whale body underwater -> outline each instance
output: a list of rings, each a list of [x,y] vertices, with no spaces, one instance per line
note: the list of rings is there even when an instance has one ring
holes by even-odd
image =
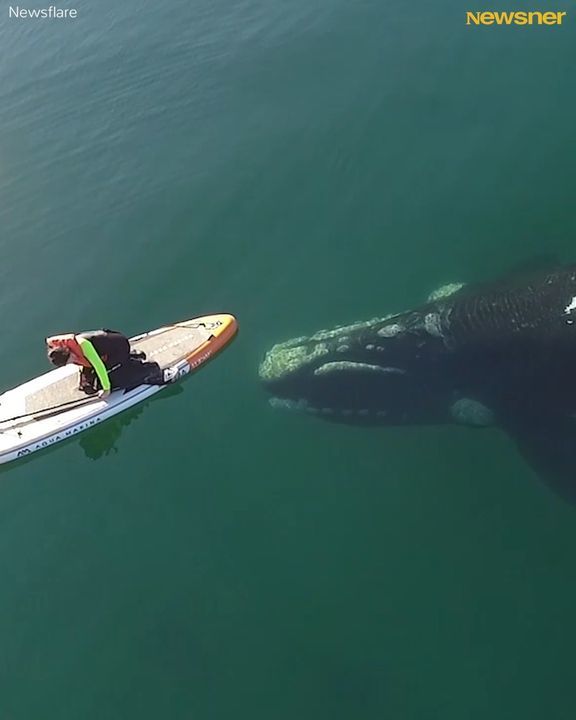
[[[447,285],[434,292],[426,302],[408,311],[324,330],[273,345],[259,366],[259,375],[273,406],[304,412],[332,422],[371,426],[459,424],[476,428],[498,426],[508,434],[539,477],[569,501],[576,502],[576,264],[505,277],[493,282]]]

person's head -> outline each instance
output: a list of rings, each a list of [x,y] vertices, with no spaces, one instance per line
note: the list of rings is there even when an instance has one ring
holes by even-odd
[[[57,347],[55,348],[49,348],[47,353],[48,359],[51,363],[57,367],[61,367],[65,366],[68,362],[70,358],[70,352],[68,348],[62,347]]]

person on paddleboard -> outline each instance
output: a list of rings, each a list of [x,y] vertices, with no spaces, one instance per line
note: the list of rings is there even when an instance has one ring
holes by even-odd
[[[71,363],[81,366],[79,389],[89,395],[98,392],[100,397],[107,397],[113,389],[133,388],[140,384],[163,385],[175,380],[170,369],[162,371],[158,363],[146,361],[145,353],[132,350],[129,339],[122,333],[108,329],[72,334],[58,335],[46,338],[47,353],[49,361],[58,368]]]

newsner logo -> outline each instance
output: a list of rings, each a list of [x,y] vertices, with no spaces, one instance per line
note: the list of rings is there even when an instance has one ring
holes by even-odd
[[[567,12],[527,12],[523,11],[503,12],[481,11],[483,12],[466,12],[466,25],[509,25],[513,24],[518,25],[561,25]]]

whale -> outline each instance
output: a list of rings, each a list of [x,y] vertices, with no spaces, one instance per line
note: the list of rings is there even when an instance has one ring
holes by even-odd
[[[453,283],[440,287],[423,302],[410,309],[332,327],[276,343],[265,352],[258,369],[259,379],[273,407],[314,416],[324,421],[363,426],[399,426],[458,425],[474,429],[499,428],[507,434],[539,477],[566,499],[576,503],[576,265],[564,265],[508,275],[481,283]]]

